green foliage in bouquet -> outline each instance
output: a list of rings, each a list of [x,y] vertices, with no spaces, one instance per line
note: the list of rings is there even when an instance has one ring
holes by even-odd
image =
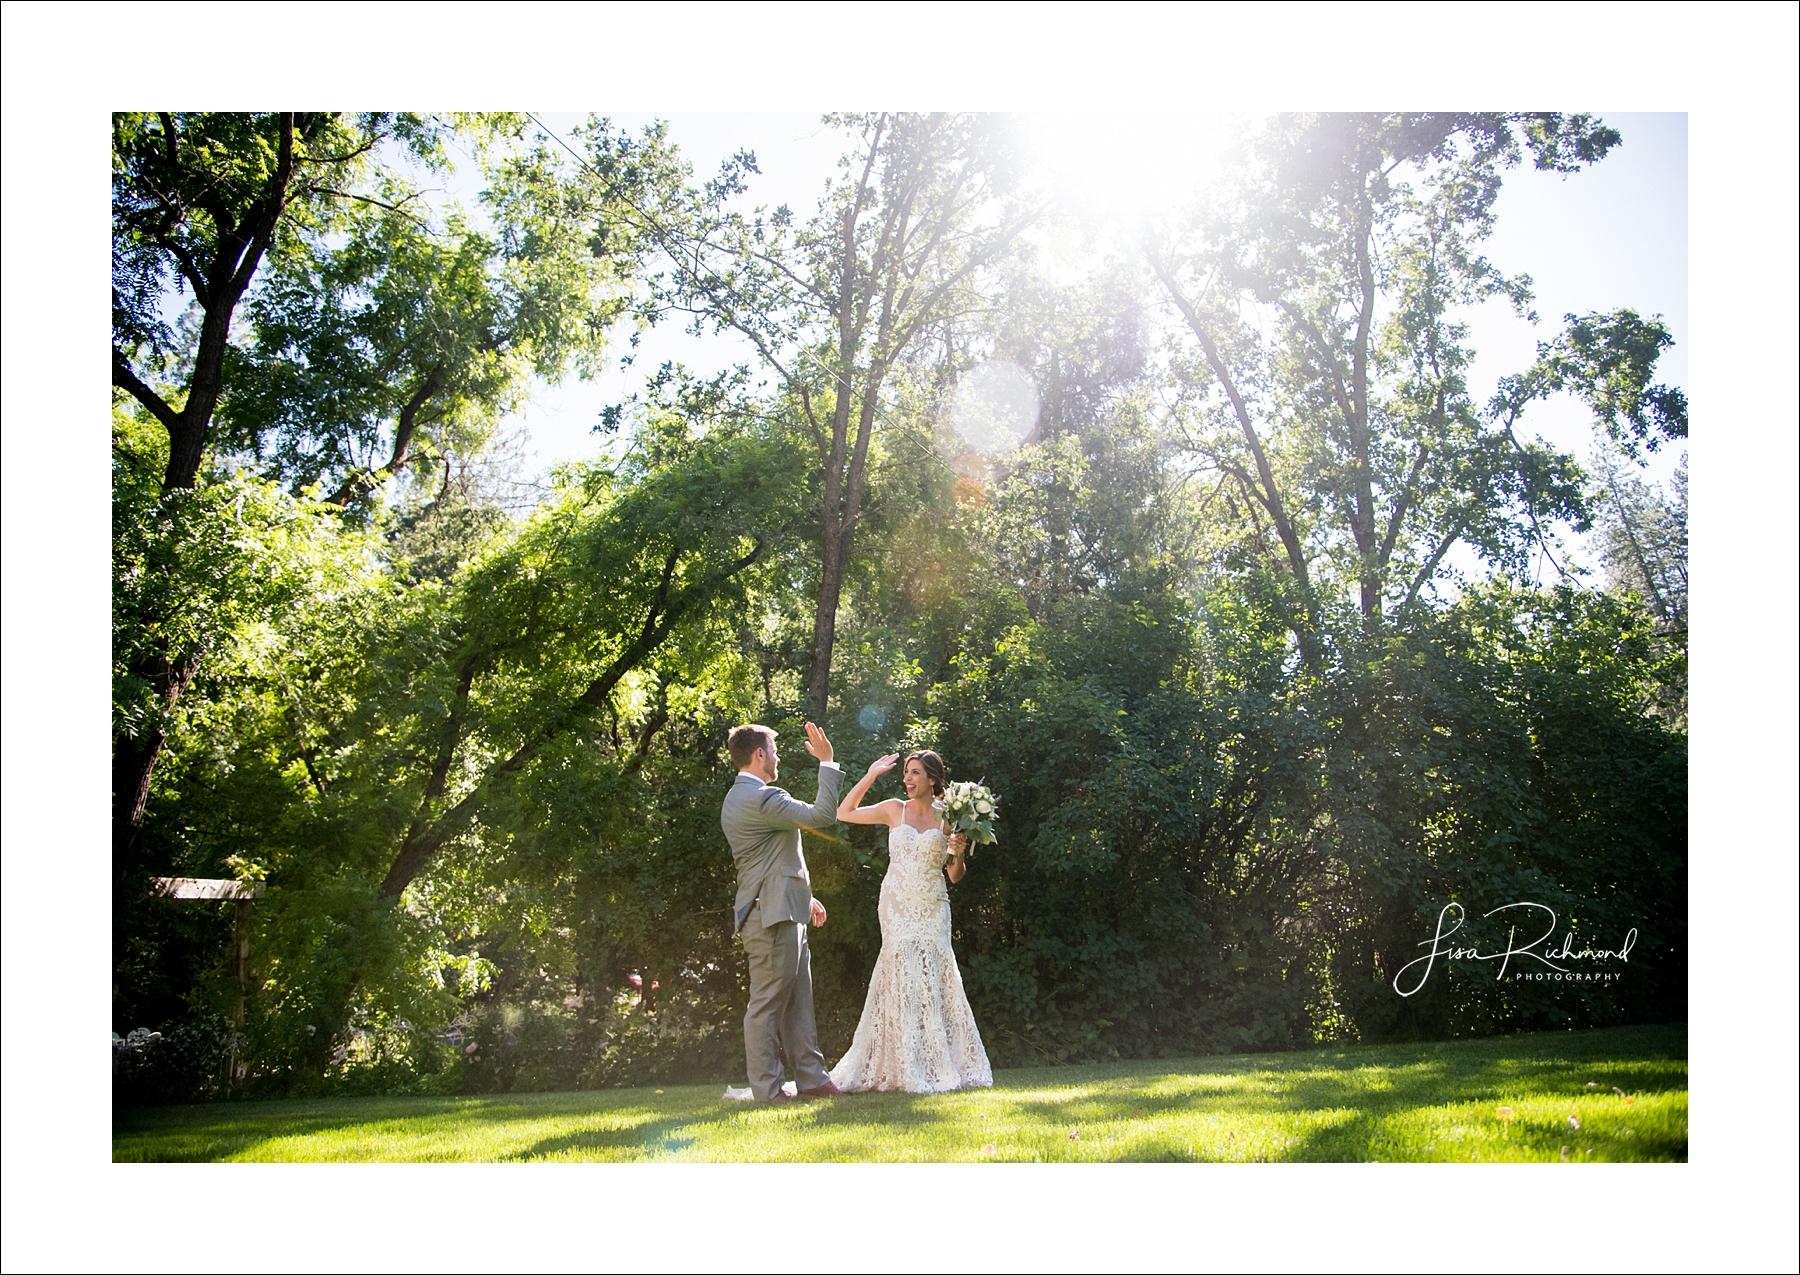
[[[934,808],[942,813],[951,832],[964,834],[968,840],[967,856],[971,858],[974,846],[995,844],[996,838],[993,828],[998,816],[999,798],[980,781],[948,782],[942,796],[932,804]]]

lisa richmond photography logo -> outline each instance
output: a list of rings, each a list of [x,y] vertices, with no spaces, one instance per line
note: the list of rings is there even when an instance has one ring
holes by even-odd
[[[1401,997],[1410,997],[1424,987],[1438,961],[1499,962],[1495,981],[1608,983],[1619,981],[1639,934],[1633,926],[1615,948],[1599,948],[1577,943],[1572,930],[1565,930],[1559,945],[1554,941],[1558,926],[1556,911],[1536,902],[1512,902],[1483,914],[1483,920],[1510,912],[1505,946],[1488,951],[1449,942],[1464,928],[1466,913],[1462,905],[1452,902],[1440,910],[1435,936],[1418,944],[1430,950],[1399,969],[1392,984]],[[1520,943],[1520,933],[1540,932]]]

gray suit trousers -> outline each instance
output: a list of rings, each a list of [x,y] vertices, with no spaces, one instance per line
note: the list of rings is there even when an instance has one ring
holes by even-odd
[[[741,934],[748,959],[751,994],[744,1020],[747,1075],[755,1100],[768,1101],[781,1089],[784,1059],[800,1089],[815,1088],[830,1079],[816,1037],[809,947],[804,923],[782,921],[763,927],[758,906],[752,909]]]

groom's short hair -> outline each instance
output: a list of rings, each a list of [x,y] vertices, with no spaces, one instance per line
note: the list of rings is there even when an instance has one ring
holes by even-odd
[[[761,725],[748,724],[735,727],[728,736],[727,747],[734,763],[740,769],[749,766],[758,750],[766,749],[772,752],[776,735],[774,731]]]

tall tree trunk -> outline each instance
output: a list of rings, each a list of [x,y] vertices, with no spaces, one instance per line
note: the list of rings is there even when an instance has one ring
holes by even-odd
[[[171,447],[163,484],[165,492],[194,488],[209,439],[211,422],[223,392],[223,369],[233,314],[270,244],[287,202],[295,168],[295,135],[298,128],[304,138],[317,129],[322,117],[282,113],[275,171],[243,222],[231,227],[220,221],[220,235],[206,279],[190,280],[205,311],[184,401],[179,412],[136,374],[116,347],[113,353],[113,384],[135,397],[167,430]],[[115,873],[120,879],[135,847],[152,774],[166,742],[166,731],[159,726],[149,734],[114,739],[113,846]],[[198,669],[198,657],[167,653],[133,665],[128,671],[160,688],[165,712],[175,704]],[[164,116],[172,147],[176,146],[172,117]]]
[[[841,598],[842,586],[848,552],[849,528],[842,534],[828,536],[824,547],[812,650],[810,656],[807,701],[815,720],[824,722],[827,712],[831,669],[835,639],[835,621]]]
[[[863,382],[855,442],[849,449],[847,468],[840,480],[838,467],[843,465],[845,448],[842,442],[833,446],[833,457],[837,463],[827,477],[826,531],[812,655],[809,670],[808,703],[817,721],[823,722],[827,714],[831,667],[835,640],[835,620],[840,605],[843,581],[854,541],[880,389],[885,378],[886,360],[878,355]],[[847,433],[847,409],[839,413],[844,419]]]
[[[145,809],[152,773],[167,740],[166,728],[159,725],[141,734],[129,734],[115,738],[113,760],[113,857],[115,886],[122,885],[134,853]],[[158,687],[164,713],[173,708],[198,669],[198,658],[189,658],[173,664],[160,660],[132,665],[131,673]]]
[[[1305,553],[1244,399],[1197,309],[1179,288],[1171,272],[1151,253],[1148,261],[1196,337],[1213,374],[1227,396],[1256,467],[1256,480],[1244,482],[1248,494],[1267,511],[1282,546],[1306,616],[1304,623],[1289,622],[1304,660],[1317,668],[1323,655],[1318,641],[1317,601],[1312,591]]]
[[[166,741],[166,732],[158,728],[146,738],[127,736],[115,741],[113,757],[113,816],[112,839],[115,888],[122,886],[136,847],[154,765]]]

